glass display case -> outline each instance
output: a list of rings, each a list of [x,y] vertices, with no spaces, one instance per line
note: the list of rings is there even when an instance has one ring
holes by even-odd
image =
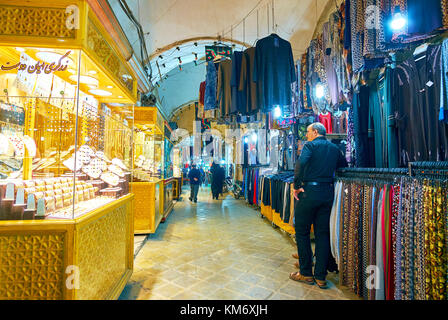
[[[173,154],[172,152],[173,148],[173,144],[169,139],[165,137],[165,141],[164,145],[165,149],[164,152],[165,156],[164,167],[164,177],[165,179],[172,178],[173,176]]]
[[[134,144],[133,167],[131,181],[131,192],[135,195],[134,218],[134,234],[143,234],[154,233],[163,218],[164,208],[164,198],[165,190],[164,186],[165,166],[165,150],[164,119],[157,108],[148,106],[149,107],[136,107],[134,110]]]
[[[173,148],[172,156],[173,168],[173,177],[177,178],[181,178],[182,176],[182,154],[181,156],[182,149],[179,147],[177,146]]]
[[[112,83],[104,77],[92,75],[99,73],[90,59],[79,50],[4,47],[0,47],[0,93],[0,194],[0,220],[23,220],[65,218],[74,219],[129,193],[130,171],[132,163],[132,132],[133,120],[128,118],[133,111],[133,105],[124,105],[119,108],[109,108],[103,103],[99,102],[107,92],[112,95],[113,90],[89,89],[112,87]]]
[[[164,170],[164,137],[157,128],[152,128],[144,125],[140,125],[134,129],[134,157],[133,180],[135,182],[151,182],[163,178]]]
[[[2,267],[0,274],[0,299],[67,300],[116,299],[133,272],[133,233],[132,212],[134,197],[129,191],[132,163],[133,107],[137,100],[137,84],[136,75],[93,9],[86,0],[66,0],[52,1],[24,0],[0,0],[0,13],[5,16],[0,33],[0,227]],[[67,23],[73,13],[68,10],[69,6],[76,9],[80,22],[79,28],[68,28]],[[68,287],[74,268],[78,271],[76,284]]]

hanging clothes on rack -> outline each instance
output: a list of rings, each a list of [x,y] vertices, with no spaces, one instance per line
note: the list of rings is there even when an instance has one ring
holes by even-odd
[[[224,117],[229,116],[231,111],[231,106],[232,98],[230,81],[232,72],[232,61],[227,59],[220,62],[219,63],[218,73],[217,74],[218,78],[217,83],[217,100],[219,107],[221,118]]]
[[[446,223],[448,216],[447,182],[448,170],[435,174],[421,173],[413,177],[406,176],[407,169],[395,171],[372,173],[364,172],[353,169],[346,169],[339,172],[335,187],[335,197],[330,220],[330,236],[331,250],[339,267],[341,284],[350,288],[362,298],[370,300],[448,300],[447,279],[448,274],[448,232]],[[366,287],[368,273],[365,268],[375,266],[375,286]]]
[[[247,100],[245,96],[246,91],[240,91],[239,87],[241,80],[242,62],[244,53],[241,51],[234,51],[232,58],[232,68],[230,82],[232,99],[231,101],[230,114],[238,114],[236,113],[246,114],[246,107]]]
[[[206,73],[206,81],[204,96],[204,107],[205,111],[211,110],[217,108],[217,70],[215,64],[211,62],[207,62]]]
[[[295,70],[291,44],[287,41],[272,33],[271,35],[257,41],[255,55],[253,75],[253,81],[256,82],[257,94],[257,102],[263,112],[270,111],[275,105],[286,106],[291,105],[291,89],[290,85],[297,80]]]
[[[255,49],[256,48],[252,47],[245,50],[242,57],[241,68],[240,80],[238,89],[244,93],[242,94],[246,97],[245,106],[243,114],[248,115],[255,113],[259,110],[257,99],[257,94],[256,83],[253,79],[255,56]]]
[[[327,134],[329,134],[333,133],[332,128],[332,114],[328,112],[324,113],[320,113],[319,116],[319,122],[323,124],[325,127]]]
[[[277,174],[262,176],[263,193],[261,197],[263,204],[272,208],[280,217],[283,222],[292,226],[293,225],[294,209],[294,201],[290,198],[294,196],[290,189],[294,188],[293,184],[294,176],[294,172],[285,172]]]

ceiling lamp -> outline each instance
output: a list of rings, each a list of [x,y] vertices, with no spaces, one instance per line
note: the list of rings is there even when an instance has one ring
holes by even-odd
[[[59,63],[59,60],[64,56],[61,54],[49,51],[41,51],[36,53],[36,56],[38,59],[47,63],[54,63],[55,65]],[[61,62],[62,65],[71,65],[73,61],[70,58],[66,57]]]
[[[87,72],[89,73],[87,74],[93,75],[97,74],[97,71],[95,70],[91,70]]]
[[[109,85],[107,86],[106,87],[106,88],[111,89],[114,87],[110,85]]]
[[[88,76],[80,76],[79,79],[80,83],[89,85],[93,85],[97,86],[99,85],[99,81],[96,79],[92,77]],[[78,76],[77,75],[73,75],[68,78],[72,81],[75,82],[79,81],[78,80]]]
[[[90,93],[97,96],[108,96],[112,95],[112,93],[108,91],[99,89],[91,89],[93,90],[89,90],[89,94]]]
[[[20,47],[16,47],[15,50],[20,52],[24,52],[25,50],[25,49]]]

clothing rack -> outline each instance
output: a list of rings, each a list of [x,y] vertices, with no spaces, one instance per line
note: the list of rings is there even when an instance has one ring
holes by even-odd
[[[401,168],[345,168],[338,170],[337,177],[341,177],[348,176],[352,177],[354,175],[366,175],[374,177],[383,176],[394,176],[407,175],[411,177],[414,177],[418,175],[434,175],[441,176],[448,175],[448,162],[413,162],[409,164],[409,169]]]
[[[408,170],[404,168],[348,168],[344,168],[337,171],[337,177],[343,177],[346,175],[350,176],[355,175],[365,175],[373,177],[384,176],[382,177],[389,176],[408,175]]]
[[[270,167],[270,165],[268,164],[266,165],[243,165],[242,168],[247,169],[265,168]]]
[[[411,176],[422,175],[444,175],[448,174],[448,162],[444,161],[446,162],[415,162],[409,163],[409,175]]]

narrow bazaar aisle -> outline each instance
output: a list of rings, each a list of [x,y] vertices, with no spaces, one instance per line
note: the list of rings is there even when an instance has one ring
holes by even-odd
[[[326,290],[319,289],[316,285],[311,286],[293,281],[288,278],[289,273],[297,270],[293,265],[295,261],[290,255],[296,251],[296,246],[290,237],[279,230],[273,228],[267,220],[261,218],[259,212],[246,205],[243,200],[236,200],[228,194],[224,200],[211,200],[210,188],[201,187],[197,205],[188,200],[189,191],[187,186],[182,194],[183,200],[178,202],[165,223],[160,225],[156,233],[147,240],[135,259],[134,272],[129,282],[122,293],[120,299],[167,300],[209,300],[291,299],[309,300],[314,299],[358,299],[353,294],[338,286],[338,275],[331,273],[328,277],[330,288]]]

